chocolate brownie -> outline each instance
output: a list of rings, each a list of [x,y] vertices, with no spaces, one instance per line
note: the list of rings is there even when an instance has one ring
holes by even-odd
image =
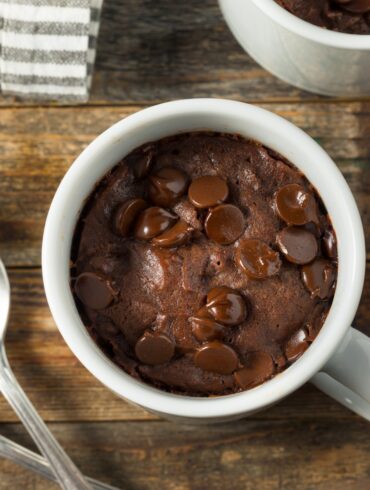
[[[368,35],[370,34],[370,0],[274,0],[280,5],[287,10],[298,17],[312,24],[331,30],[346,33]]]
[[[79,312],[91,336],[110,359],[133,377],[170,392],[198,396],[221,395],[249,389],[269,379],[297,360],[318,334],[330,307],[335,288],[337,269],[336,237],[320,197],[300,171],[278,154],[256,142],[247,140],[237,135],[205,132],[193,132],[178,135],[147,144],[133,151],[121,161],[99,182],[86,203],[77,224],[72,248],[71,285]]]

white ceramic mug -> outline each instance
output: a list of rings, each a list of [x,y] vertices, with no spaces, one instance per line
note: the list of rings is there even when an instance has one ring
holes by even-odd
[[[99,136],[86,148],[69,169],[57,190],[46,221],[42,251],[42,264],[44,284],[49,305],[57,326],[68,345],[85,367],[106,386],[121,397],[165,417],[200,422],[220,421],[243,417],[277,402],[310,380],[317,386],[353,410],[370,420],[370,339],[349,327],[358,306],[363,285],[365,262],[364,236],[359,213],[352,195],[342,175],[333,162],[320,146],[301,130],[279,116],[257,107],[238,102],[213,99],[193,99],[170,102],[145,109],[118,122]],[[70,274],[69,267],[71,242],[77,220],[86,199],[103,175],[133,149],[145,143],[178,133],[202,129],[240,134],[247,138],[254,139],[282,154],[302,171],[318,190],[331,217],[338,239],[339,266],[337,288],[329,314],[317,338],[300,359],[282,373],[261,385],[248,391],[221,397],[200,398],[171,394],[157,389],[135,379],[127,374],[108,359],[90,337],[78,314],[69,284]]]
[[[295,16],[280,6],[273,0],[218,0],[226,21],[234,35],[243,48],[263,67],[286,82],[303,89],[320,94],[353,97],[370,94],[370,35],[358,35],[335,32],[313,25]]]

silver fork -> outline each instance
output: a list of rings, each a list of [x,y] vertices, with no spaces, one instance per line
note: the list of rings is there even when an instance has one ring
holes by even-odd
[[[6,355],[4,342],[7,326],[10,307],[10,286],[5,267],[0,258],[0,389],[4,396],[15,411],[25,426],[42,453],[49,462],[56,476],[58,482],[61,487],[66,490],[92,490],[90,485],[53,436],[29,400],[21,387],[17,381],[11,369]]]

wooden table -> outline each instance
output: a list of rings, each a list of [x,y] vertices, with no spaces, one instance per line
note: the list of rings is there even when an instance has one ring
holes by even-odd
[[[34,404],[58,439],[85,473],[125,489],[251,489],[255,490],[294,489],[364,490],[370,488],[370,425],[308,384],[273,408],[236,423],[199,428],[167,422],[123,402],[100,385],[73,356],[57,331],[46,304],[40,272],[40,246],[45,217],[56,187],[72,161],[95,136],[116,121],[150,104],[183,97],[223,97],[256,103],[283,116],[305,130],[325,148],[340,168],[355,195],[368,235],[370,228],[370,99],[330,99],[303,92],[280,81],[257,65],[237,44],[222,20],[216,0],[177,2],[170,0],[105,0],[92,95],[89,104],[80,107],[39,104],[4,98],[0,102],[0,252],[10,272],[13,302],[7,345],[10,360],[16,374]],[[54,489],[49,482],[5,460],[0,460],[0,489]],[[6,402],[0,397],[0,433],[30,447],[32,443]],[[354,325],[370,335],[370,274]]]

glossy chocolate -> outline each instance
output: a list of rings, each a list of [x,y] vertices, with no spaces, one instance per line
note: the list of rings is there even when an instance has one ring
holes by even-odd
[[[304,187],[298,184],[289,184],[282,187],[276,192],[275,199],[275,209],[280,218],[288,224],[297,225],[303,225],[312,222],[317,223],[318,219],[316,201],[312,193],[307,191]]]
[[[297,264],[306,264],[314,260],[318,252],[318,245],[315,236],[310,232],[301,227],[293,226],[288,226],[281,230],[277,235],[276,241],[280,251],[288,261]]]
[[[117,234],[124,237],[128,236],[131,229],[136,218],[139,214],[142,211],[148,206],[145,200],[138,198],[134,198],[126,201],[119,205],[115,213],[114,218],[114,229]]]
[[[245,220],[242,211],[237,207],[231,204],[222,204],[210,210],[206,218],[204,225],[208,238],[222,245],[228,245],[236,241],[242,234],[245,228]]]
[[[203,314],[198,312],[198,314],[190,318],[191,326],[193,334],[197,340],[201,342],[205,342],[218,339],[219,340],[223,338],[225,333],[223,325],[219,323],[209,314],[206,316]]]
[[[281,260],[278,252],[275,251],[264,242],[256,239],[249,239],[241,242],[238,247],[236,253],[236,261],[241,270],[253,279],[264,279],[278,274],[281,266]]]
[[[112,302],[114,298],[114,291],[108,279],[107,279],[96,273],[88,272],[84,272],[78,276],[75,282],[74,289],[75,293],[83,304],[88,307],[95,310],[100,310],[108,307]]]
[[[152,241],[153,245],[159,246],[163,248],[171,248],[183,245],[187,243],[190,240],[193,229],[189,224],[184,221],[180,219],[171,227],[159,235],[154,237]]]
[[[135,346],[135,353],[137,357],[142,363],[152,365],[164,364],[169,361],[173,357],[175,350],[175,346],[173,342],[169,337],[162,333],[145,332],[141,338],[137,342]]]
[[[287,359],[290,363],[294,362],[306,351],[309,346],[309,343],[307,339],[307,334],[305,330],[301,329],[294,333],[290,339],[286,343],[284,352]]]
[[[271,355],[263,351],[259,351],[255,352],[251,352],[247,357],[245,365],[240,369],[234,373],[234,377],[237,384],[244,390],[252,388],[271,378],[275,370],[274,363],[271,357]]]
[[[336,278],[336,270],[334,265],[330,261],[320,258],[313,262],[302,267],[302,279],[306,287],[311,294],[312,297],[317,297],[321,299],[325,299],[332,296],[334,283]]]
[[[196,208],[207,208],[215,206],[224,202],[228,198],[229,192],[228,186],[225,180],[217,176],[204,176],[194,180],[190,185],[188,195],[190,201]]]
[[[324,235],[322,239],[322,245],[325,255],[330,259],[336,260],[338,255],[337,250],[337,243],[335,234],[333,230],[334,229],[328,228],[329,229],[325,230]]]
[[[148,208],[141,213],[138,217],[135,224],[134,233],[135,237],[139,240],[149,240],[162,233],[175,223],[177,219],[175,215],[162,208],[156,206]]]
[[[216,340],[206,343],[199,348],[194,357],[195,365],[203,370],[219,374],[224,374],[224,375],[233,373],[238,366],[238,357],[235,351],[229,346],[219,341]]]
[[[235,326],[240,324],[246,320],[247,314],[247,310],[246,303],[242,295],[237,291],[227,287],[215,287],[208,293],[207,298],[206,309],[216,321],[226,326]]]
[[[163,167],[149,176],[149,197],[153,204],[164,207],[169,207],[175,204],[186,192],[188,184],[188,177],[182,170],[172,167]]]

